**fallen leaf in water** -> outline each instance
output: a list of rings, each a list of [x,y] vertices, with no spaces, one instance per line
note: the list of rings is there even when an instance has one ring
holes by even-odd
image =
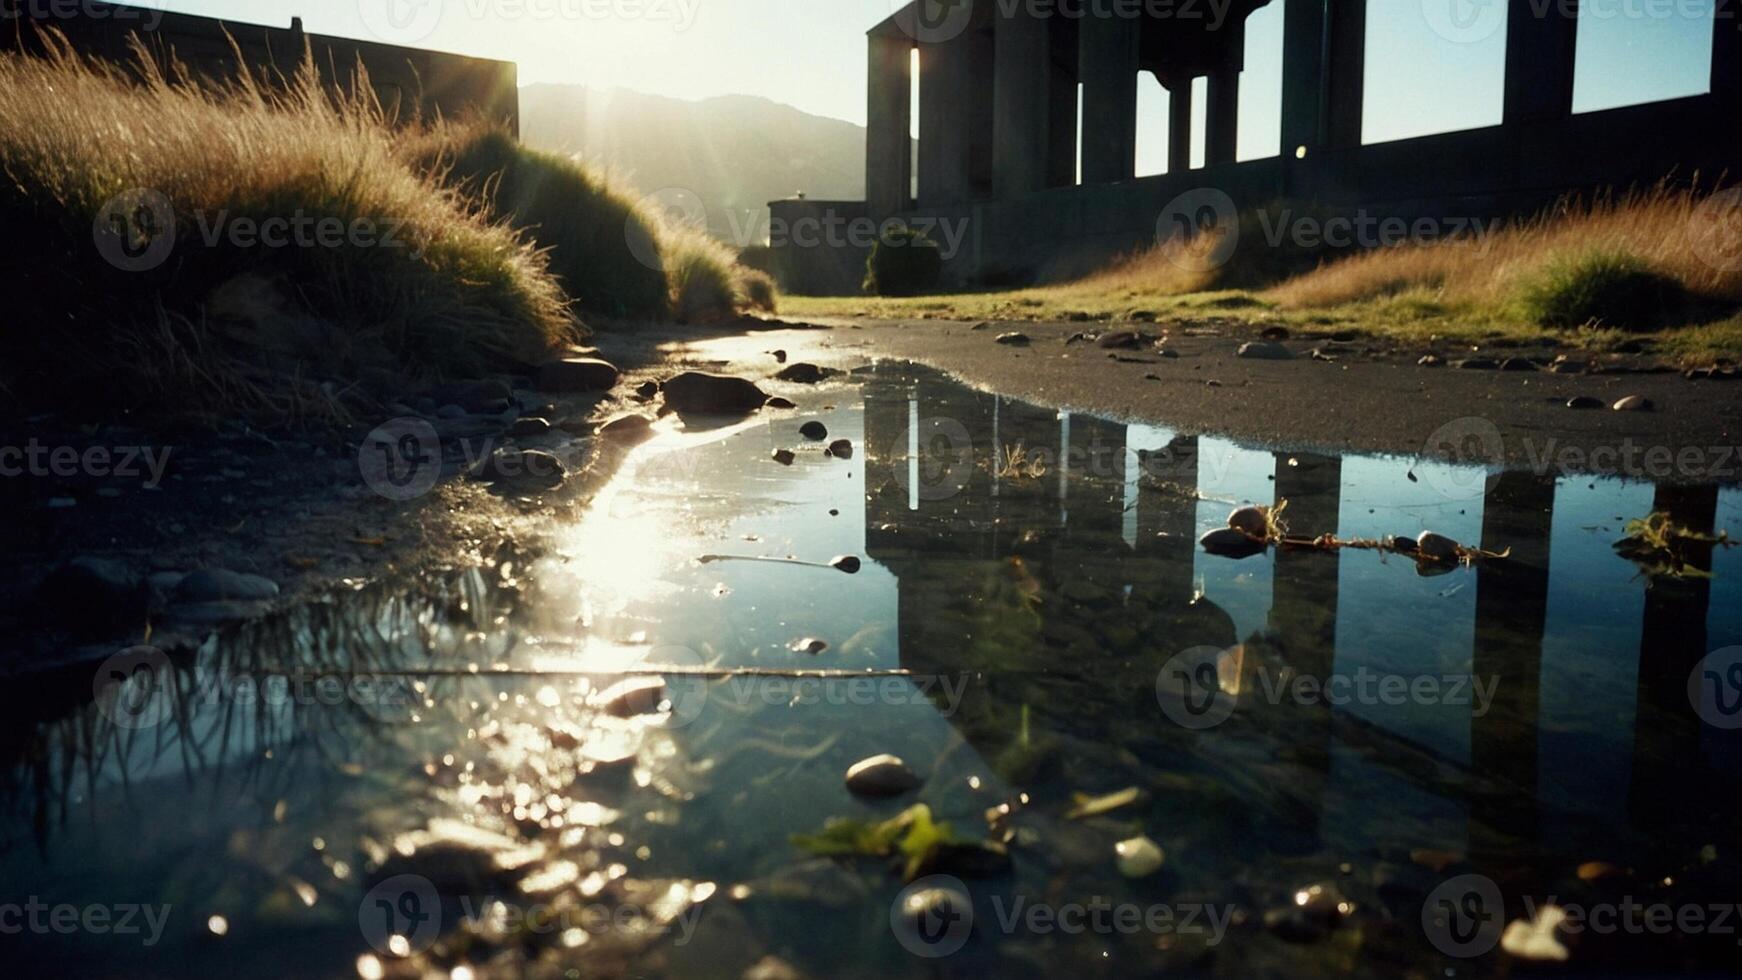
[[[1091,797],[1084,794],[1073,794],[1074,806],[1065,813],[1065,818],[1073,820],[1102,815],[1139,802],[1145,797],[1143,791],[1137,787],[1128,787],[1126,789],[1099,797]]]
[[[1454,851],[1422,848],[1411,850],[1410,855],[1411,861],[1437,873],[1444,872],[1447,868],[1462,862],[1466,858],[1462,853]]]
[[[1568,960],[1569,952],[1556,935],[1557,928],[1568,919],[1565,911],[1555,905],[1544,905],[1538,909],[1533,921],[1516,920],[1508,925],[1501,938],[1501,946],[1509,954],[1524,960],[1562,962]]]

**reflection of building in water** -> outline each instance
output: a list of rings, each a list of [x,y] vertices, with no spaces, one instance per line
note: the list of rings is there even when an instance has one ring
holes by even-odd
[[[1514,471],[1491,480],[1485,499],[1481,547],[1494,552],[1511,551],[1511,561],[1481,563],[1477,568],[1474,646],[1471,672],[1478,678],[1494,678],[1494,703],[1487,717],[1471,721],[1471,765],[1477,773],[1512,787],[1511,792],[1482,794],[1475,803],[1479,814],[1472,832],[1472,852],[1480,857],[1486,845],[1481,836],[1491,829],[1500,837],[1534,838],[1536,830],[1538,715],[1543,632],[1547,617],[1555,478]]]
[[[1646,584],[1644,617],[1638,655],[1638,701],[1629,807],[1633,820],[1646,827],[1664,827],[1692,809],[1717,806],[1736,797],[1735,783],[1698,777],[1705,764],[1700,720],[1690,707],[1689,680],[1699,662],[1709,653],[1706,624],[1712,585],[1703,575],[1712,571],[1714,547],[1696,542],[1688,548],[1689,564],[1702,573],[1675,578],[1656,577]],[[1670,515],[1675,524],[1707,536],[1714,532],[1718,499],[1717,487],[1661,487],[1656,492],[1652,510]]]
[[[1173,751],[1213,760],[1221,747],[1214,733],[1181,733],[1156,710],[1155,675],[1172,656],[1198,644],[1228,647],[1240,640],[1226,614],[1207,602],[1193,605],[1200,440],[1022,405],[919,375],[887,374],[869,385],[866,416],[868,553],[899,578],[901,664],[914,672],[983,675],[958,723],[987,759],[997,759],[1024,705],[1038,727],[1137,752]],[[1699,812],[1690,802],[1709,790],[1688,774],[1707,765],[1686,691],[1688,674],[1704,653],[1710,587],[1698,580],[1644,585],[1644,645],[1616,636],[1571,676],[1543,676],[1558,487],[1553,477],[1511,472],[1489,480],[1482,499],[1466,503],[1435,498],[1434,513],[1474,515],[1484,548],[1512,556],[1432,579],[1398,556],[1285,549],[1275,554],[1270,628],[1250,652],[1278,659],[1266,666],[1325,679],[1367,664],[1405,677],[1465,676],[1485,686],[1490,704],[1467,682],[1461,703],[1350,706],[1277,700],[1257,684],[1246,685],[1233,725],[1265,733],[1292,767],[1288,787],[1268,787],[1280,819],[1309,832],[1338,836],[1386,817],[1368,795],[1376,785],[1411,785],[1411,818],[1469,839],[1471,857],[1496,868],[1542,837],[1541,794],[1552,781],[1540,719],[1545,685],[1578,693],[1598,684],[1638,685],[1631,799],[1643,822]],[[1287,521],[1299,536],[1341,532],[1348,495],[1342,460],[1315,454],[1279,454],[1274,457],[1276,500],[1288,499]],[[1655,504],[1695,529],[1712,529],[1716,492],[1662,489]],[[1339,616],[1358,597],[1404,639],[1397,650]],[[1604,800],[1561,794],[1554,806],[1586,815],[1572,824],[1591,831],[1618,817]],[[998,473],[1016,446],[1049,462],[1045,473]],[[1619,561],[1605,546],[1598,557],[1574,547],[1559,573],[1578,581],[1582,563]],[[1400,604],[1372,609],[1375,581],[1395,583]],[[1408,521],[1415,510],[1379,505],[1366,522]],[[1617,721],[1608,715],[1577,718],[1575,728],[1602,733]],[[1579,595],[1578,604],[1640,602],[1634,591],[1612,596]],[[1141,477],[1127,472],[1128,442],[1143,444]]]

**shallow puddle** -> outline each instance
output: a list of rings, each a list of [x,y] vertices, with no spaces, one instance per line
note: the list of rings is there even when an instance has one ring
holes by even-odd
[[[1612,549],[1627,520],[1664,510],[1692,529],[1742,528],[1738,492],[1482,471],[1411,460],[1277,452],[1050,410],[971,390],[912,365],[882,363],[815,390],[801,412],[708,431],[673,427],[633,452],[581,522],[554,532],[548,550],[436,581],[348,592],[225,636],[185,659],[132,650],[93,680],[89,668],[16,684],[1,696],[0,901],[40,903],[43,928],[0,937],[7,960],[71,974],[163,975],[221,968],[256,975],[740,975],[769,955],[810,976],[1053,975],[1493,972],[1501,926],[1549,900],[1590,913],[1637,903],[1708,909],[1702,929],[1583,931],[1573,961],[1657,973],[1734,964],[1736,917],[1721,931],[1710,909],[1738,902],[1741,658],[1742,553],[1706,548],[1693,557],[1703,575],[1650,579]],[[885,821],[918,802],[962,839],[1005,844],[1009,864],[927,853],[928,885],[969,896],[931,917],[908,915],[900,860],[815,857],[791,841],[838,817]],[[1429,567],[1392,552],[1283,549],[1231,561],[1197,545],[1238,504],[1284,502],[1291,535],[1378,538],[1433,530],[1510,559]],[[906,759],[922,785],[889,801],[854,798],[841,779],[850,764],[883,752]],[[1166,853],[1159,872],[1123,875],[1114,845],[1142,835]],[[104,907],[109,927],[54,928],[54,906]]]

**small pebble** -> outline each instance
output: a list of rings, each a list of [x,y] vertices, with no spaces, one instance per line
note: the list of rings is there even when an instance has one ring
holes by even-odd
[[[844,555],[835,558],[830,563],[833,568],[848,574],[856,574],[862,569],[862,563],[859,557],[851,555]],[[837,511],[831,510],[831,516],[839,515]]]
[[[828,455],[837,458],[847,459],[853,456],[853,445],[850,440],[840,439],[831,443],[827,450]]]
[[[793,451],[786,449],[778,449],[773,452],[772,459],[779,464],[785,466],[790,466],[796,461],[796,455]]]
[[[1255,538],[1267,538],[1269,534],[1269,523],[1263,508],[1252,506],[1238,508],[1228,516],[1228,526]]]
[[[1154,841],[1145,836],[1139,836],[1117,843],[1115,847],[1118,868],[1125,877],[1135,879],[1149,876],[1161,870],[1165,861],[1165,853]]]
[[[1461,549],[1458,542],[1444,535],[1429,531],[1423,531],[1416,540],[1416,551],[1426,558],[1437,560],[1451,560],[1458,557]]]
[[[1539,962],[1565,962],[1570,953],[1557,936],[1557,930],[1567,919],[1566,911],[1555,905],[1544,905],[1537,910],[1533,921],[1515,920],[1507,926],[1501,937],[1501,948],[1510,955],[1523,960]]]
[[[813,420],[802,424],[800,431],[801,435],[813,441],[820,441],[828,436],[828,429],[820,422]]]
[[[889,797],[903,794],[918,788],[921,784],[917,775],[898,756],[883,754],[864,759],[850,767],[845,776],[847,788],[856,795],[878,797]]]
[[[1626,397],[1614,403],[1613,410],[1618,412],[1637,411],[1650,411],[1654,408],[1652,402],[1642,396],[1635,395]]]

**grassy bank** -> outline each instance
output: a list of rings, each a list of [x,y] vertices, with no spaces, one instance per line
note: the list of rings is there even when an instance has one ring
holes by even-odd
[[[435,379],[522,370],[586,333],[576,311],[638,320],[722,317],[773,298],[725,247],[668,228],[641,202],[571,162],[525,150],[490,127],[446,125],[412,133],[396,127],[373,99],[323,88],[311,67],[269,86],[252,79],[212,84],[140,55],[136,72],[82,60],[62,45],[46,58],[0,55],[0,216],[14,249],[0,276],[7,302],[0,319],[0,411],[28,412],[70,403],[104,415],[118,409],[343,420],[356,408]],[[652,261],[637,261],[628,244],[640,232],[653,241]]]
[[[1663,190],[1595,205],[1567,204],[1550,212],[1475,235],[1340,254],[1270,246],[1251,215],[1243,219],[1239,244],[1227,264],[1205,272],[1169,248],[1146,250],[1083,279],[1019,290],[908,298],[786,298],[785,307],[793,316],[856,315],[966,319],[1190,319],[1211,317],[1369,332],[1411,340],[1442,338],[1477,341],[1498,336],[1521,341],[1544,340],[1601,348],[1641,340],[1682,361],[1703,362],[1742,355],[1742,261],[1724,262],[1720,204],[1690,191]]]
[[[0,57],[0,207],[15,250],[3,273],[9,302],[0,341],[8,391],[29,402],[85,385],[85,400],[160,402],[295,416],[333,412],[337,378],[467,373],[534,358],[575,334],[565,295],[546,271],[546,258],[506,227],[483,220],[456,194],[433,187],[405,165],[377,104],[324,93],[309,71],[274,91],[243,81],[221,86],[192,85],[171,66],[160,71],[142,59],[148,76],[138,85],[111,67],[88,64],[63,49],[51,58]],[[301,367],[299,374],[272,370],[289,359]]]
[[[521,230],[549,254],[550,270],[583,312],[632,320],[650,320],[672,317],[692,321],[730,316],[739,309],[774,309],[775,299],[771,278],[739,265],[731,249],[696,229],[668,220],[638,194],[601,172],[572,159],[524,147],[503,127],[476,121],[442,123],[404,137],[405,153],[422,176],[457,190],[496,220]]]

